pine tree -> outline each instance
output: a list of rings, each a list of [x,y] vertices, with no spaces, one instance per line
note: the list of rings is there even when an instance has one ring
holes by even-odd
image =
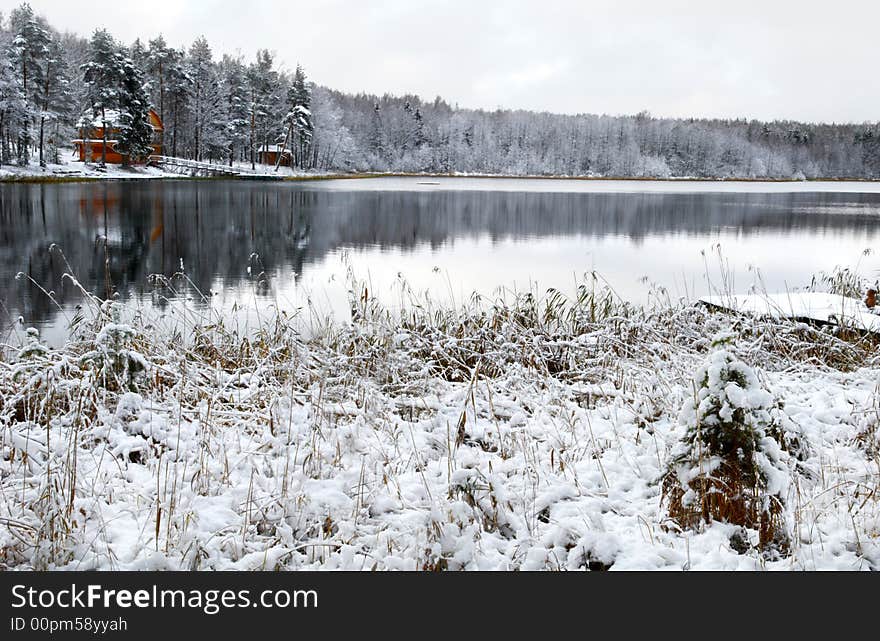
[[[274,69],[274,60],[269,50],[258,50],[255,62],[249,66],[247,76],[250,93],[250,153],[252,170],[255,166],[255,155],[257,146],[268,145],[272,130],[270,123],[280,121],[272,117],[275,111],[276,95],[278,88],[278,73]]]
[[[151,99],[151,103],[156,106],[161,120],[165,124],[165,92],[166,68],[173,59],[175,51],[168,47],[163,37],[159,35],[158,37],[149,41],[146,56],[144,63],[147,76],[147,84]],[[164,130],[160,142],[164,149]]]
[[[247,82],[247,70],[239,57],[224,56],[220,64],[222,84],[222,99],[225,105],[226,120],[225,125],[225,135],[228,142],[227,152],[229,165],[233,164],[237,150],[242,154],[247,145],[248,137],[250,103]]]
[[[759,547],[766,552],[785,553],[788,543],[784,513],[785,492],[789,481],[788,452],[799,448],[796,430],[761,384],[754,370],[736,357],[732,350],[733,334],[723,333],[713,337],[711,354],[694,378],[694,395],[685,402],[679,420],[685,430],[662,481],[662,494],[669,502],[669,514],[681,527],[694,529],[714,521],[720,521],[757,531]]]
[[[416,148],[422,147],[427,141],[427,137],[425,133],[425,123],[419,107],[416,107],[413,116],[414,123],[412,136]]]
[[[149,104],[141,72],[135,65],[131,59],[123,59],[121,90],[119,94],[119,118],[118,122],[119,134],[117,149],[123,154],[126,164],[133,160],[140,160],[148,156],[153,151],[151,146],[153,133],[149,118]]]
[[[311,165],[311,146],[314,129],[311,111],[311,90],[306,80],[305,73],[301,66],[297,65],[295,74],[287,95],[287,102],[289,110],[284,119],[288,134],[285,140],[290,140],[294,151],[293,157],[294,165],[298,167],[307,168]],[[281,157],[279,153],[278,164],[280,164]]]
[[[373,107],[369,131],[369,147],[371,153],[378,157],[383,156],[385,151],[383,126],[380,105],[377,101]]]
[[[147,49],[142,42],[140,38],[137,38],[128,49],[128,56],[138,69],[145,71],[147,67],[149,54]]]
[[[194,141],[193,155],[196,160],[201,160],[205,141],[205,124],[213,122],[212,113],[218,101],[217,90],[217,80],[213,65],[213,58],[211,50],[206,39],[202,36],[197,39],[190,48],[187,65],[192,84],[190,108],[194,131]]]
[[[166,132],[170,131],[171,143],[171,156],[178,156],[179,150],[179,142],[184,138],[186,119],[191,95],[192,81],[184,64],[185,54],[181,51],[172,50],[163,67],[165,116],[163,120]]]
[[[9,163],[12,155],[8,142],[10,137],[9,132],[18,127],[28,116],[26,103],[22,94],[18,80],[10,58],[6,56],[0,56],[0,164]]]
[[[86,130],[91,129],[91,121],[98,116],[102,124],[102,142],[101,167],[106,166],[107,135],[110,123],[108,113],[118,108],[121,100],[121,90],[125,77],[124,58],[117,43],[105,29],[99,29],[94,32],[90,42],[89,61],[82,65],[83,79],[87,86],[87,97],[90,113],[86,117],[87,122]]]
[[[87,95],[92,118],[100,117],[103,139],[101,165],[105,167],[108,131],[112,126],[119,129],[117,149],[123,156],[125,163],[143,158],[151,152],[152,132],[148,114],[149,104],[141,72],[132,60],[106,30],[96,30],[90,42],[89,61],[82,66],[84,80],[88,87]]]
[[[46,123],[51,122],[55,124],[54,135],[50,141],[52,162],[59,162],[57,142],[60,122],[69,120],[73,112],[74,106],[73,97],[71,93],[67,64],[62,46],[57,37],[52,36],[48,48],[48,54],[45,61],[40,122],[39,154],[41,166],[45,166],[44,146]]]
[[[29,4],[25,3],[12,12],[10,22],[14,36],[11,48],[11,54],[13,65],[19,75],[19,90],[25,105],[25,113],[22,119],[18,137],[19,154],[19,164],[27,165],[29,161],[31,142],[31,123],[40,109],[45,70],[44,66],[49,52],[50,37],[47,29],[35,15]]]

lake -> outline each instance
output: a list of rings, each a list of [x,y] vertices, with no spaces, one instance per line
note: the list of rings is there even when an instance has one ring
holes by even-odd
[[[366,282],[371,294],[394,306],[402,302],[402,282],[438,301],[460,303],[474,291],[490,296],[501,288],[512,291],[558,289],[569,292],[593,270],[623,298],[639,302],[658,295],[690,299],[720,287],[746,293],[754,285],[771,292],[807,286],[813,274],[840,265],[855,268],[873,279],[878,276],[879,256],[863,252],[877,247],[880,228],[880,186],[873,183],[720,183],[453,178],[380,178],[295,182],[189,181],[150,180],[52,184],[0,184],[0,318],[6,338],[11,327],[38,326],[50,343],[60,343],[81,296],[68,272],[86,289],[101,296],[114,295],[145,310],[171,316],[176,304],[196,310],[210,308],[246,324],[280,309],[314,317],[348,318],[348,272]],[[174,279],[171,290],[152,275],[170,277],[182,270],[188,277]],[[40,288],[55,293],[57,307]]]

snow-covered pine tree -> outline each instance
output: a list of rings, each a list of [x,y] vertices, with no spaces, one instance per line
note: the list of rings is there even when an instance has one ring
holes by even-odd
[[[12,151],[10,147],[10,132],[18,130],[22,123],[28,116],[27,106],[21,91],[18,79],[9,56],[0,54],[0,164],[9,164],[12,160]]]
[[[225,135],[228,142],[228,162],[231,167],[237,155],[244,161],[244,152],[248,143],[249,115],[250,105],[247,81],[247,70],[240,58],[225,55],[220,63],[220,70],[222,99],[225,104],[226,119],[225,124]]]
[[[682,528],[692,529],[713,521],[724,522],[757,531],[759,548],[766,552],[784,553],[788,547],[788,535],[784,515],[785,497],[790,481],[787,450],[795,442],[785,428],[790,424],[776,406],[771,395],[760,383],[754,370],[736,357],[729,348],[734,335],[723,333],[714,337],[709,357],[694,377],[694,395],[685,402],[679,420],[685,431],[675,450],[662,481],[662,495],[668,502],[669,516]],[[734,537],[742,544],[743,536],[737,531]]]
[[[276,129],[282,118],[273,116],[278,112],[277,103],[279,84],[279,74],[274,68],[274,58],[268,50],[262,49],[257,52],[256,60],[248,68],[247,76],[250,93],[250,145],[251,167],[255,168],[255,154],[258,147],[269,144],[270,140],[278,135]]]
[[[216,66],[211,67],[211,84],[205,96],[203,126],[202,130],[201,155],[211,161],[225,159],[228,150],[230,138],[227,125],[229,118],[222,79],[218,74]]]
[[[189,51],[186,63],[190,77],[192,81],[190,107],[193,126],[193,155],[196,160],[201,160],[205,147],[205,128],[214,125],[214,114],[211,113],[219,102],[217,80],[213,64],[213,55],[207,40],[202,36],[195,40]]]
[[[427,143],[427,137],[425,131],[425,126],[424,119],[422,115],[420,107],[416,107],[413,114],[413,122],[414,120],[412,135],[415,147],[418,148]]]
[[[161,34],[155,38],[149,41],[144,64],[144,70],[151,102],[157,109],[161,120],[165,123],[165,71],[174,54],[174,50],[169,47]],[[164,146],[164,131],[162,142]]]
[[[132,160],[140,160],[148,156],[152,151],[151,145],[153,133],[149,118],[149,104],[142,75],[131,59],[125,57],[122,68],[123,73],[118,108],[119,115],[118,124],[119,130],[117,148],[123,155],[124,162],[128,164]]]
[[[55,35],[51,35],[45,63],[40,120],[39,147],[39,155],[41,167],[46,165],[44,149],[46,124],[51,122],[54,126],[50,141],[49,156],[54,163],[59,163],[58,142],[60,131],[59,124],[70,122],[74,109],[74,102],[68,75],[68,66],[60,40]]]
[[[118,44],[106,29],[97,29],[90,40],[88,61],[82,65],[83,79],[87,87],[88,110],[83,120],[84,128],[87,137],[92,127],[92,121],[99,117],[103,129],[102,143],[101,166],[106,166],[107,133],[111,123],[108,119],[108,114],[119,107],[125,72],[125,59]]]
[[[368,137],[369,151],[378,159],[383,157],[385,153],[384,134],[381,107],[378,101],[373,104],[372,115],[369,128]]]
[[[308,168],[312,165],[311,158],[311,147],[314,130],[311,111],[311,89],[308,83],[302,66],[298,64],[288,94],[287,102],[290,110],[285,119],[287,125],[289,126],[294,165],[303,168]]]
[[[164,137],[164,153],[168,153],[167,142],[170,136],[171,145],[169,154],[175,157],[179,155],[182,145],[186,138],[187,115],[189,111],[189,104],[191,97],[192,82],[185,64],[185,55],[183,51],[172,50],[163,67],[164,91],[164,109],[166,116],[163,120],[166,133]]]
[[[18,160],[20,165],[28,165],[32,143],[31,125],[40,110],[42,91],[44,80],[44,67],[49,51],[50,36],[47,25],[35,15],[29,4],[24,3],[11,12],[10,19],[13,35],[10,51],[13,66],[18,76],[19,88],[25,107],[25,113],[20,122],[21,127],[18,133]]]
[[[128,49],[127,57],[131,59],[135,66],[143,72],[147,68],[149,53],[147,48],[143,43],[140,38],[137,38]]]

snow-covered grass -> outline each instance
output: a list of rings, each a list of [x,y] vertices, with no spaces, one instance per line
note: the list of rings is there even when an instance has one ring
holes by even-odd
[[[877,337],[844,334],[783,319],[733,317],[698,306],[635,307],[618,301],[597,283],[584,283],[572,301],[556,291],[482,300],[454,310],[413,298],[402,312],[383,309],[362,285],[352,285],[352,320],[299,331],[293,318],[274,318],[250,335],[240,335],[219,320],[196,322],[185,335],[157,331],[146,319],[126,324],[118,304],[89,299],[94,321],[78,320],[66,347],[50,351],[31,333],[19,351],[0,362],[0,565],[12,569],[523,569],[880,569],[880,405]],[[778,515],[790,542],[784,553],[765,554],[757,531],[718,521],[684,528],[669,516],[661,485],[693,423],[693,400],[718,332],[727,332],[725,352],[755,372],[748,386],[765,390],[756,396],[725,387],[725,399],[760,397],[798,438],[800,456],[777,456],[772,487],[785,507]]]

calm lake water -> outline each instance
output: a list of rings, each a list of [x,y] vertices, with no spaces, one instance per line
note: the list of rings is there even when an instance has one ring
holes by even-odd
[[[0,321],[8,342],[10,329],[34,324],[52,344],[60,342],[81,295],[64,273],[72,273],[83,287],[103,297],[111,293],[150,312],[172,318],[180,306],[203,311],[207,306],[246,324],[277,309],[309,315],[348,318],[347,270],[368,283],[370,291],[392,305],[400,304],[403,278],[415,292],[428,292],[436,301],[462,302],[474,291],[490,296],[500,288],[514,290],[557,288],[571,293],[584,274],[596,270],[624,299],[643,300],[665,288],[671,298],[694,298],[722,285],[720,252],[734,291],[745,292],[760,279],[768,292],[807,286],[813,273],[847,265],[875,278],[880,267],[877,253],[863,256],[865,249],[877,249],[880,226],[880,195],[876,184],[787,185],[603,182],[556,180],[387,178],[294,183],[214,181],[143,181],[45,185],[0,184]],[[172,277],[182,266],[192,284],[176,278],[173,292],[150,276]],[[27,278],[15,278],[22,271],[59,300],[61,310]]]

